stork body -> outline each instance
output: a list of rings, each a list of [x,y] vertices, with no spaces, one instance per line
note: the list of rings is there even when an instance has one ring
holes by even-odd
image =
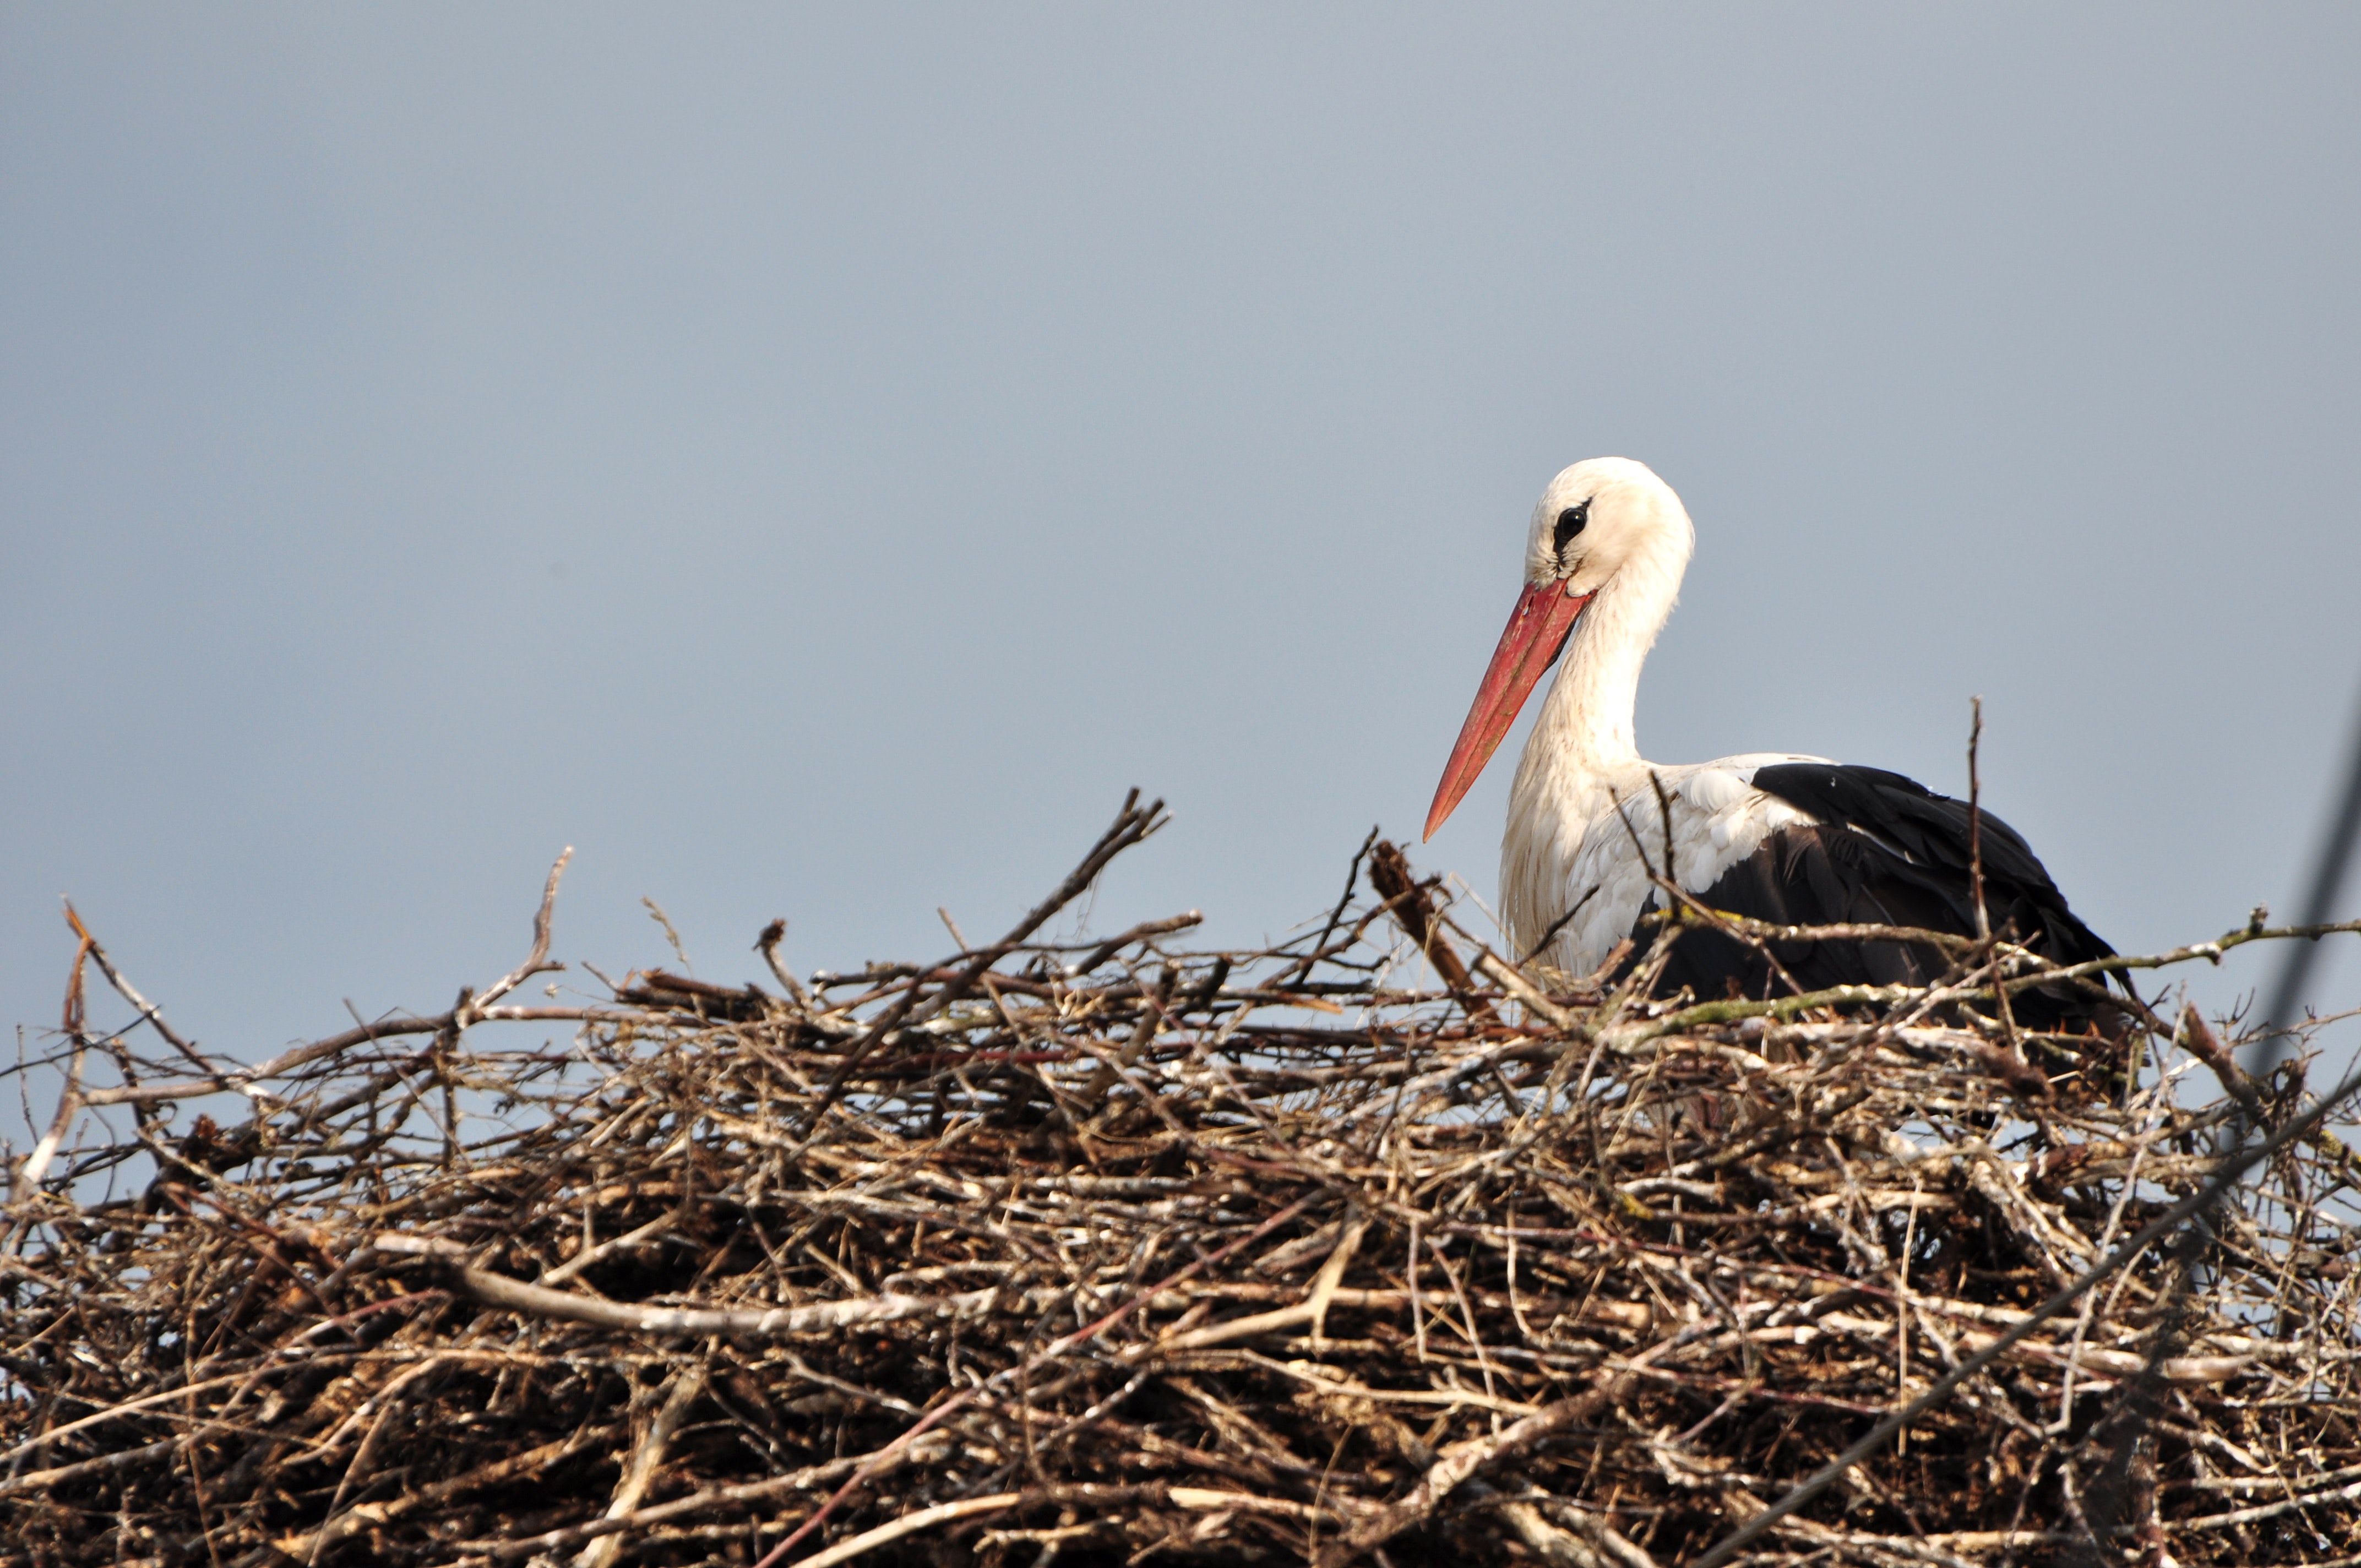
[[[1970,808],[1894,773],[1798,754],[1754,753],[1684,766],[1650,763],[1636,750],[1632,718],[1641,666],[1675,604],[1695,538],[1691,522],[1675,493],[1641,463],[1607,457],[1573,465],[1553,481],[1532,516],[1522,593],[1436,795],[1428,837],[1463,796],[1551,663],[1560,665],[1516,770],[1504,841],[1501,877],[1504,924],[1519,947],[1575,975],[1596,971],[1662,896],[1653,879],[1662,873],[1708,906],[1784,925],[1878,924],[1974,935]],[[1783,994],[1786,985],[1921,982],[1943,972],[1943,957],[1927,944],[1828,940],[1774,946],[1781,975],[1757,950],[1715,932],[1684,935],[1662,985],[1707,996]],[[2061,963],[2105,956],[2112,950],[2076,918],[2024,839],[1986,813],[1978,828],[1990,925]],[[2063,993],[2029,995],[2020,1011],[2034,1026],[2078,1029],[2097,1018],[2093,1005]]]

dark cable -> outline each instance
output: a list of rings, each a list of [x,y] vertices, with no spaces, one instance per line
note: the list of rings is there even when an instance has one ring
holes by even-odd
[[[2356,718],[2346,781],[2337,813],[2317,863],[2301,921],[2311,926],[2328,922],[2340,893],[2357,838],[2361,838],[2361,718]],[[2319,947],[2316,939],[2290,942],[2264,1017],[2264,1036],[2255,1048],[2249,1073],[2257,1080],[2267,1079],[2276,1069],[2288,1047],[2289,1031],[2300,1021],[2307,985]]]

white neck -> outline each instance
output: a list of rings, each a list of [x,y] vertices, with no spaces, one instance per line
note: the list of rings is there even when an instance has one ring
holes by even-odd
[[[1640,867],[1600,864],[1581,872],[1585,889],[1572,887],[1595,837],[1619,819],[1618,805],[1645,796],[1652,770],[1637,749],[1633,719],[1637,688],[1647,654],[1672,611],[1693,548],[1694,530],[1677,497],[1642,465],[1608,457],[1574,465],[1553,481],[1534,512],[1526,551],[1529,583],[1564,567],[1563,587],[1594,594],[1574,629],[1515,773],[1502,847],[1501,912],[1505,927],[1521,948],[1561,922],[1596,895],[1596,905],[1566,925],[1552,946],[1559,962],[1593,967],[1638,915],[1645,882],[1632,880]],[[1577,507],[1588,516],[1582,546],[1571,552],[1554,532]]]
[[[1602,586],[1577,622],[1521,760],[1511,791],[1510,822],[1517,822],[1545,796],[1561,809],[1639,762],[1634,729],[1636,693],[1645,658],[1675,603],[1684,561],[1654,553],[1634,556]]]
[[[1660,549],[1637,552],[1603,584],[1577,623],[1515,773],[1502,848],[1501,890],[1503,922],[1520,946],[1534,942],[1565,912],[1569,874],[1592,824],[1610,807],[1610,795],[1627,798],[1644,785],[1646,767],[1636,748],[1633,718],[1637,687],[1645,657],[1676,600],[1687,551],[1669,541]],[[1561,961],[1595,962],[1585,932],[1562,938],[1559,947],[1580,957]],[[1601,908],[1600,918],[1628,924],[1634,912]]]

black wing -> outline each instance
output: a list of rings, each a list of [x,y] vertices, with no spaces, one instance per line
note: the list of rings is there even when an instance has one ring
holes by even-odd
[[[1698,897],[1709,907],[1788,925],[1883,924],[1974,935],[1969,806],[1895,773],[1873,768],[1788,762],[1758,769],[1753,784],[1813,817],[1816,825],[1779,829]],[[1980,818],[1984,896],[1991,927],[2060,964],[2111,956],[2114,950],[2074,915],[2023,837],[1988,812]],[[1941,951],[1925,944],[1823,941],[1776,945],[1773,955],[1807,991],[1838,984],[1925,983],[1949,967]],[[1784,995],[1786,988],[1756,951],[1722,935],[1699,930],[1683,938],[1665,976],[1666,989],[1687,985],[1700,997]],[[2110,1036],[2121,1030],[2115,1010],[2094,998],[2059,986],[2017,993],[2012,1010],[2028,1028],[2080,1033],[2095,1025]]]

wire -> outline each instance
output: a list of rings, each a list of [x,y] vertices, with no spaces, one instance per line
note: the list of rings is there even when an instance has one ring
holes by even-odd
[[[2326,923],[2338,898],[2361,827],[2361,717],[2355,720],[2353,748],[2343,797],[2316,866],[2301,920],[2309,926]],[[2290,1028],[2299,1022],[2306,988],[2318,951],[2317,940],[2290,943],[2264,1017],[2264,1036],[2255,1049],[2249,1074],[2257,1080],[2268,1079],[2287,1051]]]

